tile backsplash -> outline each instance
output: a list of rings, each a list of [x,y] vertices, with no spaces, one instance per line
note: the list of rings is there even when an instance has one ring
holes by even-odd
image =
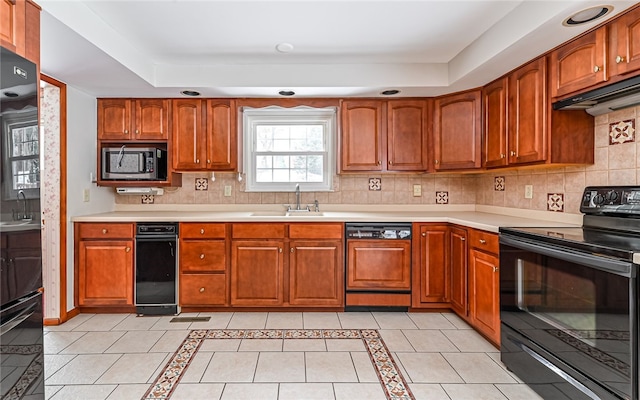
[[[634,132],[640,121],[640,106],[626,109],[595,117],[595,161],[593,165],[560,167],[545,166],[490,170],[477,174],[439,174],[395,175],[363,174],[334,176],[333,192],[302,192],[301,203],[311,204],[317,199],[320,204],[412,204],[474,204],[579,214],[579,201],[586,185],[632,185],[639,184],[638,178],[640,169],[640,145]],[[163,196],[155,196],[152,202],[156,204],[290,204],[295,202],[295,194],[284,192],[253,193],[245,191],[244,181],[238,181],[236,173],[216,173],[213,181],[208,173],[183,173],[183,186],[179,188],[166,188]],[[116,202],[120,204],[143,204],[142,196],[117,196]],[[525,185],[533,185],[532,199],[525,198]],[[421,185],[421,196],[414,196],[414,185]],[[231,187],[230,196],[225,196],[225,187]]]

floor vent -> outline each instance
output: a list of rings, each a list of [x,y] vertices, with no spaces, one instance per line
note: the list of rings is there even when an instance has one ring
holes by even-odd
[[[175,317],[170,320],[170,323],[174,323],[195,322],[207,322],[209,321],[211,317]]]

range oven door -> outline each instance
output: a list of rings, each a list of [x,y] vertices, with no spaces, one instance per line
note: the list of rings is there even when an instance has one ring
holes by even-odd
[[[514,372],[545,398],[562,399],[638,399],[637,281],[635,268],[632,263],[523,238],[501,233],[500,242],[501,349],[501,360]]]

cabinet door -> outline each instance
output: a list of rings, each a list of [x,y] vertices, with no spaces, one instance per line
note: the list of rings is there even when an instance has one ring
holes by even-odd
[[[467,274],[468,266],[467,260],[468,250],[467,231],[464,229],[452,227],[449,233],[450,255],[451,281],[451,306],[454,311],[460,315],[466,317],[468,309],[467,305],[468,297],[468,278]]]
[[[342,125],[341,167],[342,171],[382,171],[383,155],[383,105],[383,101],[365,101],[349,100],[342,103],[341,111]]]
[[[513,72],[509,77],[509,89],[508,117],[509,134],[508,143],[509,149],[508,160],[509,164],[527,163],[545,161],[547,152],[546,105],[546,59],[542,57]]]
[[[499,290],[499,260],[496,256],[486,253],[481,252],[475,249],[471,249],[469,263],[469,286],[470,316],[472,325],[492,339],[495,343],[499,343],[500,327]]]
[[[488,168],[493,167],[498,167],[507,165],[507,99],[508,78],[501,78],[484,87],[482,92],[484,109],[484,138],[482,155],[483,157],[483,165]]]
[[[551,98],[560,97],[570,93],[582,90],[596,84],[603,82],[608,79],[607,68],[607,27],[602,27],[562,46],[550,54],[550,78]]]
[[[139,140],[168,140],[169,136],[169,121],[170,101],[165,99],[137,99],[135,102],[135,124],[134,139]]]
[[[103,241],[98,240],[94,241],[80,241],[78,253],[78,306],[100,306],[133,305],[133,254],[132,250],[133,246],[133,240],[113,240]]]
[[[342,241],[307,241],[297,240],[290,243],[289,282],[289,304],[294,305],[317,306],[342,306],[344,302],[344,277]]]
[[[203,118],[202,101],[189,99],[179,99],[172,102],[172,129],[173,159],[174,169],[178,171],[200,170],[204,169],[206,159],[205,130],[203,124]]]
[[[131,131],[132,124],[131,107],[131,99],[98,99],[98,139],[111,140],[129,140],[132,138]]]
[[[481,167],[481,94],[479,90],[439,98],[435,100],[434,111],[434,169],[441,170],[469,169]]]
[[[419,301],[414,301],[414,306],[418,306],[422,303],[441,302],[445,302],[449,301],[449,280],[450,278],[447,266],[448,257],[447,234],[447,226],[422,225],[413,232],[419,232],[419,237],[418,254],[416,258],[417,265],[413,265],[416,270],[414,282],[414,300],[419,293]]]
[[[283,251],[284,243],[280,241],[233,241],[232,245],[231,282],[231,305],[252,306],[278,306],[283,304],[284,293],[283,288]]]
[[[347,253],[347,288],[359,290],[374,289],[386,289],[411,290],[411,242],[407,240],[348,240]]]
[[[387,168],[390,171],[422,171],[426,169],[426,141],[427,103],[424,101],[400,101],[389,101],[387,104],[387,153],[388,157]]]
[[[207,131],[206,135],[207,141],[207,153],[206,168],[211,170],[220,171],[232,171],[237,170],[237,116],[235,100],[207,100]]]
[[[226,305],[226,274],[181,274],[179,283],[180,285],[180,306],[203,306]]]
[[[0,44],[4,47],[16,53],[21,54],[20,50],[24,51],[25,39],[25,16],[26,0],[0,0]]]
[[[640,69],[640,8],[637,8],[625,14],[617,20],[612,23],[611,35],[617,44],[611,49],[612,60],[610,62],[611,70],[611,74],[625,74]]]

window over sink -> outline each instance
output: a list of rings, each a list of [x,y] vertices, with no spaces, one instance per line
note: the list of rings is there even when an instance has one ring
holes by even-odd
[[[337,111],[335,107],[321,108],[303,107],[287,108],[273,106],[262,108],[243,108],[244,169],[247,177],[246,190],[256,192],[294,191],[297,183],[303,191],[330,191],[332,187],[332,179],[335,172],[335,136]]]
[[[11,183],[3,186],[5,189],[3,195],[4,199],[17,199],[18,191],[23,191],[27,198],[39,198],[40,180],[40,157],[39,146],[40,142],[36,108],[30,108],[25,111],[7,112],[2,115],[2,127],[4,140],[2,144],[4,148],[2,172],[4,181]]]

